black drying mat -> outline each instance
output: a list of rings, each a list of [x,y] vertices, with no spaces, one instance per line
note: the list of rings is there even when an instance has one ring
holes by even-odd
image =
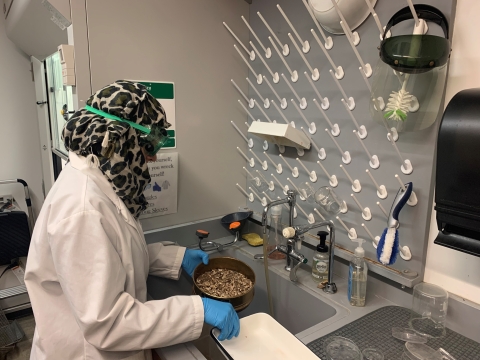
[[[355,343],[362,350],[368,348],[375,348],[383,352],[385,356],[385,360],[400,360],[405,348],[405,342],[397,339],[392,336],[392,327],[408,327],[408,322],[410,318],[410,310],[402,307],[392,306],[388,306],[379,309],[325,336],[307,344],[307,347],[322,359],[327,359],[323,346],[326,339],[332,336],[341,336],[349,339]],[[458,360],[476,360],[480,359],[480,344],[457,333],[447,328],[445,337],[437,339],[430,339],[426,344],[434,349],[442,347]]]

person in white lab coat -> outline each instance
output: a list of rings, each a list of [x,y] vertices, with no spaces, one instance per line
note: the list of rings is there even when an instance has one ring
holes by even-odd
[[[146,244],[138,216],[148,205],[143,192],[150,179],[147,162],[155,160],[157,152],[166,139],[166,128],[170,127],[162,106],[147,91],[143,85],[126,81],[117,81],[94,94],[87,102],[87,106],[75,113],[65,126],[63,133],[65,145],[69,152],[69,161],[46,198],[34,230],[27,262],[25,279],[36,322],[31,358],[35,360],[118,359],[151,359],[151,349],[194,340],[200,336],[204,321],[221,330],[221,339],[230,339],[239,334],[239,319],[231,304],[193,296],[178,296],[156,301],[147,301],[146,279],[149,274],[178,280],[182,268],[191,276],[195,267],[201,262],[208,263],[208,255],[202,251],[162,243]]]

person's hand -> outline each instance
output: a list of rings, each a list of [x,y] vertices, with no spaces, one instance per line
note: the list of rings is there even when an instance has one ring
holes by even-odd
[[[217,328],[221,331],[218,338],[221,341],[227,339],[229,340],[239,335],[240,329],[240,325],[238,316],[232,305],[230,303],[218,301],[207,298],[202,298],[204,309],[204,322]]]
[[[209,258],[208,254],[203,251],[199,250],[196,250],[186,249],[183,260],[181,265],[184,270],[188,273],[191,278],[195,269],[199,264],[203,262],[206,266],[208,264]]]

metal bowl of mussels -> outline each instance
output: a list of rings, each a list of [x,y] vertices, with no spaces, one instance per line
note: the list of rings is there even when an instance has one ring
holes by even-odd
[[[237,259],[229,257],[220,257],[216,258],[211,258],[208,265],[201,264],[196,267],[193,274],[193,293],[200,296],[231,303],[234,308],[237,312],[245,309],[252,301],[254,296],[255,274],[251,267]]]

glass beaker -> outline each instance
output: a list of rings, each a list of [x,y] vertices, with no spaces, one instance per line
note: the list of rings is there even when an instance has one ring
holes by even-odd
[[[282,232],[281,225],[282,205],[272,206],[271,209],[270,226],[268,236],[267,252],[270,253],[276,246],[280,245],[284,245],[285,241]],[[277,260],[286,258],[285,254],[279,251],[275,251],[267,256],[270,259]]]
[[[265,191],[267,191],[269,187],[267,183],[264,181],[258,176],[256,177],[252,176],[248,176],[248,180],[251,187],[255,188],[260,194]]]
[[[331,187],[327,186],[323,186],[316,191],[315,195],[315,202],[326,212],[330,215],[335,215],[339,214],[342,206],[342,202],[335,193]]]
[[[409,324],[411,328],[421,335],[433,338],[437,338],[445,336],[445,328],[448,305],[448,293],[442,287],[427,283],[420,283],[414,287],[413,292],[412,309]]]

